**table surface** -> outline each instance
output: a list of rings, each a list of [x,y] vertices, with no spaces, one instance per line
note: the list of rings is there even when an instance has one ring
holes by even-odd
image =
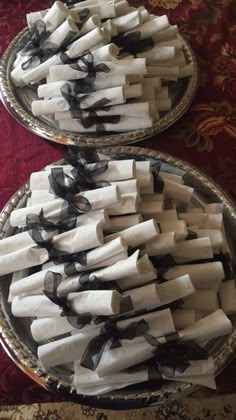
[[[142,147],[147,147],[169,153],[190,162],[211,176],[232,198],[236,199],[236,71],[236,0],[146,0],[145,5],[149,11],[160,15],[167,14],[172,24],[178,24],[180,31],[193,48],[200,68],[201,76],[199,91],[190,109],[177,123],[161,134],[138,144]],[[65,147],[45,140],[29,132],[13,119],[0,103],[0,209],[4,206],[12,195],[29,177],[31,173],[60,158],[65,151]],[[0,405],[15,404],[29,404],[37,402],[52,402],[57,400],[52,395],[38,386],[17,368],[0,347],[1,366],[0,371]],[[46,8],[48,3],[44,0],[0,0],[0,56],[14,36],[25,26],[25,13]],[[236,391],[236,360],[217,378],[217,394],[224,395]],[[213,396],[213,391],[201,389],[193,394],[195,398]],[[142,0],[132,2],[137,6],[143,4]]]

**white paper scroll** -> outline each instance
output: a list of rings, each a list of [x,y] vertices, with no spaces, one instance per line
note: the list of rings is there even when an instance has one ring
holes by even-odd
[[[176,244],[176,249],[172,254],[172,255],[174,259],[177,263],[181,263],[194,261],[207,259],[209,258],[213,258],[213,252],[211,242],[209,238],[198,238],[200,239],[195,239],[186,241],[178,242]]]
[[[215,312],[219,307],[219,303],[217,294],[214,290],[208,289],[198,289],[193,295],[188,297],[184,299],[183,308],[186,309],[193,309],[205,315],[208,314]]]

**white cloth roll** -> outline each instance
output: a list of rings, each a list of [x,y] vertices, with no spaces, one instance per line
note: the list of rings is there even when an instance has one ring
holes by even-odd
[[[104,22],[103,21],[103,26],[102,26],[105,31],[109,34],[110,34],[111,38],[118,35],[118,31],[116,27],[112,21],[113,20],[109,19]]]
[[[128,13],[132,10],[132,7],[131,9],[127,0],[120,0],[122,1],[115,2],[115,12],[117,17],[124,15]]]
[[[114,124],[110,123],[103,123],[104,130],[110,132],[121,132],[137,130],[152,127],[153,123],[152,118],[141,118],[129,117],[121,116],[119,122]],[[87,132],[96,132],[97,130],[95,126],[88,128],[84,128],[84,127],[79,120],[74,119],[72,120],[63,120],[59,122],[60,129],[65,131],[72,132],[82,133]]]
[[[221,306],[225,313],[228,314],[232,314],[236,312],[236,295],[235,280],[228,280],[224,282],[221,284],[219,292]]]
[[[107,227],[107,230],[110,232],[118,232],[122,230],[124,230],[128,228],[143,222],[143,219],[141,215],[139,214],[131,214],[129,215],[113,217],[110,217],[109,219],[109,223]]]
[[[170,46],[171,47],[160,47],[158,48],[156,47],[148,51],[137,54],[137,57],[142,58],[146,58],[149,65],[153,63],[159,63],[159,65],[163,65],[160,63],[165,62],[169,62],[174,65],[180,65],[174,62],[175,58],[175,48]]]
[[[121,200],[117,205],[113,207],[113,206],[107,209],[109,215],[111,216],[115,216],[124,215],[132,213],[136,213],[138,210],[139,205],[141,200],[139,194],[135,193],[129,193],[127,194],[122,194],[121,199]]]
[[[192,76],[194,72],[194,68],[192,63],[190,64],[180,68],[179,73],[179,78],[182,78]]]
[[[199,340],[203,341],[206,340],[208,341],[214,338],[218,337],[223,336],[232,332],[232,325],[229,319],[221,309],[220,309],[211,314],[197,321],[193,324],[183,330],[179,331],[179,336],[180,340],[184,341],[193,340]]]
[[[164,100],[160,99],[162,100],[156,100],[156,106],[159,112],[160,111],[168,111],[172,108],[172,104],[171,99],[162,99]]]
[[[28,27],[34,26],[33,25],[37,20],[41,20],[46,14],[48,11],[48,9],[43,10],[29,13],[26,14],[26,19]]]
[[[92,250],[87,253],[87,265],[83,267],[80,263],[75,263],[76,270],[79,272],[88,270],[91,267],[103,261],[104,261],[104,266],[106,266],[106,261],[111,258],[122,253],[122,252],[126,252],[127,246],[124,240],[119,237],[99,247]],[[30,292],[35,289],[42,288],[44,287],[44,280],[46,273],[49,269],[62,275],[62,279],[66,277],[64,269],[65,268],[64,264],[56,265],[50,262],[50,266],[47,264],[43,266],[43,270],[35,273],[16,282],[10,286],[10,290],[13,296],[21,294],[26,294]]]
[[[143,194],[141,197],[142,201],[150,202],[155,201],[164,201],[164,194],[160,193],[154,193],[152,194]]]
[[[168,179],[164,179],[164,193],[168,196],[174,199],[178,200],[182,202],[186,202],[186,203],[190,202],[193,194],[193,188],[172,181]]]
[[[107,2],[105,8],[103,5],[99,4],[96,5],[92,4],[87,7],[86,8],[87,9],[89,10],[89,16],[91,16],[95,14],[99,15],[101,19],[114,18],[116,15],[114,4],[110,3]],[[78,14],[82,13],[84,9],[85,11],[85,6],[84,7],[83,3],[79,3],[79,7],[78,5],[74,8],[73,8]]]
[[[136,161],[136,175],[137,177],[141,175],[147,175],[151,173],[151,162],[149,161]]]
[[[76,293],[68,293],[67,299],[73,311],[79,314],[87,313],[87,312],[93,315],[99,315],[104,316],[117,315],[120,311],[120,307],[121,295],[117,291],[111,290],[89,290],[85,291]]]
[[[223,209],[223,203],[210,203],[212,204],[207,204],[205,207],[205,212],[211,214],[215,214],[222,213]]]
[[[71,35],[72,37],[72,33],[75,36],[79,34],[79,31],[77,26],[73,20],[72,18],[68,18],[47,38],[45,44],[50,43],[60,46],[65,39],[67,35]]]
[[[15,210],[11,213],[11,217],[10,222],[12,226],[21,226],[21,227],[26,225],[26,218],[28,214],[33,213],[38,215],[43,207],[44,213],[45,218],[58,218],[65,200],[59,198],[51,202],[45,203],[42,208],[42,205],[37,205]],[[108,186],[110,187],[101,188],[83,192],[76,195],[75,197],[83,197],[87,198],[91,205],[91,210],[96,210],[105,208],[120,203],[120,197],[118,187],[114,186]]]
[[[205,315],[211,313],[215,312],[219,307],[219,303],[217,294],[214,290],[208,289],[200,289],[202,290],[198,290],[191,296],[187,297],[183,299],[184,303],[183,304],[183,309],[193,309],[200,312]]]
[[[153,266],[153,269],[143,274],[138,274],[132,277],[128,277],[117,281],[117,282],[119,286],[122,290],[126,290],[131,289],[135,287],[141,286],[157,278],[157,273]]]
[[[38,82],[47,77],[50,68],[61,63],[60,55],[56,54],[36,67],[24,73],[22,77],[24,84],[29,85],[27,84],[33,83],[33,84]]]
[[[23,249],[21,248],[26,248],[34,246],[35,244],[34,240],[31,238],[30,234],[26,231],[27,232],[22,232],[12,236],[4,238],[0,241],[0,255],[2,256]]]
[[[87,33],[82,37],[77,40],[71,44],[66,52],[70,58],[76,58],[86,50],[91,48],[92,47],[93,47],[99,43],[105,41],[105,35],[103,31],[99,28],[96,28],[91,31]],[[64,78],[60,79],[58,80],[63,80]],[[51,76],[53,75],[50,72]]]
[[[116,61],[119,54],[119,49],[114,43],[110,43],[94,50],[93,51],[92,53],[95,60],[96,61]]]
[[[38,351],[39,360],[44,369],[66,363],[76,360],[80,360],[88,343],[91,339],[99,334],[100,329],[96,327],[80,331],[76,334],[68,337],[39,346]],[[175,329],[170,310],[166,308],[166,310],[159,311],[125,320],[117,322],[117,327],[124,328],[130,325],[130,323],[137,322],[143,319],[149,324],[149,333],[155,337],[159,337],[163,335],[174,333]],[[129,356],[129,362],[124,368],[131,366],[132,364],[136,364],[136,359],[129,365],[131,359],[130,355],[135,355],[135,353],[129,351],[131,343],[134,343],[134,349],[138,348],[138,354],[142,353],[140,362],[148,359],[142,357],[145,355],[145,350],[149,349],[151,356],[154,348],[145,342],[143,337],[138,337],[133,340],[122,340],[123,345],[118,350],[126,349]],[[118,356],[114,359],[121,363],[127,359],[120,357],[120,352],[118,352]],[[117,350],[117,349],[109,351],[104,351],[103,355],[108,354],[116,354],[112,352]],[[99,364],[99,367],[101,365],[102,359]]]
[[[96,15],[89,16],[91,17],[86,21],[83,24],[80,30],[80,33],[83,35],[91,31],[96,28],[101,26],[101,20],[100,16]]]
[[[142,18],[141,13],[137,10],[122,16],[114,18],[112,21],[112,22],[115,26],[116,27],[118,32],[121,33],[125,32],[129,30],[133,29],[142,24]]]
[[[163,42],[168,41],[174,39],[174,38],[178,33],[178,29],[177,25],[173,25],[168,27],[164,30],[158,32],[153,35],[153,40],[156,42]],[[181,46],[182,48],[182,43]]]
[[[164,233],[175,232],[175,237],[176,241],[183,241],[186,237],[188,234],[185,221],[179,220],[177,221],[173,220],[175,221],[165,222],[161,222],[160,225],[161,233]]]
[[[138,187],[140,191],[140,194],[152,194],[154,191],[154,185],[153,176],[152,174],[148,174],[146,175],[141,175],[137,176]]]
[[[62,311],[59,306],[54,303],[44,295],[39,295],[37,296],[17,296],[13,298],[12,303],[11,310],[13,315],[17,317],[24,317],[43,316],[41,317],[48,316],[52,316],[59,315]]]
[[[200,313],[199,313],[192,309],[177,309],[172,312],[173,321],[176,329],[183,329],[189,326],[201,318]]]
[[[103,64],[107,66],[110,71],[109,75],[112,76],[117,74],[121,75],[132,74],[147,74],[146,63],[146,59],[142,58],[138,58],[136,59],[124,59],[117,61],[103,61]],[[85,76],[84,72],[77,70],[72,69],[69,65],[65,64],[65,65],[56,66],[52,66],[49,73],[53,81],[83,79]],[[96,75],[96,78],[102,80],[106,78],[107,74],[103,75],[100,73]],[[87,36],[93,32],[93,31],[81,38],[82,39]],[[79,41],[78,39],[74,44]],[[99,63],[94,62],[98,65]]]
[[[124,86],[124,93],[126,100],[128,99],[140,97],[142,96],[142,84],[134,84],[132,85]]]
[[[123,297],[130,297],[132,302],[133,310],[134,311],[142,310],[144,309],[148,311],[153,309],[160,305],[160,298],[158,293],[158,289],[157,285],[152,283],[152,284],[140,287],[130,290],[127,291],[122,294]]]
[[[52,33],[66,18],[69,12],[66,6],[60,1],[57,1],[53,3],[53,4],[46,14],[44,15],[43,20],[45,22],[47,30],[51,32]]]
[[[11,281],[11,285],[10,286],[19,281],[28,275],[28,269],[23,269],[25,270],[21,270],[13,272]],[[10,288],[9,287],[8,302],[9,303],[11,303],[13,298],[13,295]]]
[[[151,37],[152,35],[157,33],[167,28],[169,25],[168,17],[165,15],[156,18],[150,21],[148,21],[142,25],[131,30],[126,32],[126,34],[132,33],[138,30],[141,34],[141,39],[148,38],[146,37]]]
[[[131,180],[121,181],[115,181],[111,182],[111,185],[115,185],[118,187],[121,194],[122,195],[132,193],[138,193],[137,180],[135,179],[129,179]]]
[[[113,239],[119,235],[120,236],[126,241],[127,245],[134,248],[151,240],[157,237],[158,237],[159,231],[158,227],[154,220],[152,219],[147,221],[128,228],[122,231],[117,232],[117,233],[106,236],[106,237],[105,241],[109,241]]]
[[[221,251],[223,250],[224,240],[222,233],[219,229],[203,229],[191,228],[191,231],[195,232],[198,238],[209,237],[213,250],[213,252],[217,254]]]
[[[197,225],[199,229],[221,229],[222,227],[222,223],[223,219],[221,213],[216,214],[196,213],[179,213],[179,217],[180,219],[185,220],[186,224],[189,226]]]
[[[223,266],[221,262],[217,261],[218,262],[214,262],[198,264],[181,265],[170,268],[164,275],[164,279],[170,280],[177,277],[188,273],[194,285],[198,289],[207,289],[211,288],[218,292],[218,290],[222,281],[225,277]]]
[[[104,243],[102,226],[99,222],[98,224],[88,224],[65,232],[60,234],[53,237],[52,242],[56,249],[57,249],[71,253],[78,252],[98,247]]]
[[[195,239],[186,241],[178,242],[176,244],[176,249],[172,254],[173,257],[176,262],[179,263],[189,262],[198,260],[202,260],[210,258],[213,258],[213,252],[211,242],[209,238],[198,238],[200,239]]]
[[[186,297],[190,295],[194,295],[196,292],[189,275],[184,275],[180,277],[179,277],[168,282],[163,283],[157,286],[157,290],[160,300],[160,306],[166,305],[170,303],[183,298],[187,299]],[[188,309],[190,308],[185,308]]]
[[[33,247],[31,248],[25,248],[11,253],[6,255],[0,256],[0,275],[4,275],[27,268],[42,264],[48,260],[48,251],[45,249],[40,249]]]
[[[175,209],[171,209],[169,210],[165,210],[161,213],[156,216],[155,219],[158,223],[160,223],[176,221],[178,220],[178,216],[176,211]]]
[[[33,321],[30,328],[34,340],[38,342],[62,335],[70,332],[74,330],[72,326],[68,321],[66,317],[56,316],[51,316],[53,317],[38,318],[40,319],[33,320]]]
[[[125,260],[122,260],[112,265],[97,271],[94,271],[91,275],[92,277],[93,273],[97,278],[102,280],[103,281],[119,280],[128,276],[133,276],[139,273],[141,273],[145,272],[146,266],[144,268],[143,265],[142,261],[138,260],[139,252],[140,251],[137,251]]]
[[[144,201],[140,203],[139,210],[140,213],[145,216],[156,217],[158,214],[163,212],[164,208],[164,202],[160,201],[154,201],[146,202],[148,201]]]
[[[159,62],[158,65],[147,65],[147,75],[150,75],[151,77],[156,76],[166,80],[174,80],[174,81],[178,79],[180,71],[179,68],[179,66],[174,66],[168,67],[160,66]]]
[[[176,249],[175,234],[176,233],[172,232],[171,233],[159,234],[156,238],[145,243],[145,250],[149,256],[155,256],[168,254],[173,253]]]

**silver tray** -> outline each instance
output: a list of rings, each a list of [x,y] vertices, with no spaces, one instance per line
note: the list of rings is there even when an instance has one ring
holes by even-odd
[[[178,120],[189,108],[196,93],[199,81],[199,73],[196,59],[192,50],[185,40],[184,43],[184,51],[186,58],[188,64],[192,63],[194,67],[194,71],[193,76],[179,80],[177,83],[170,82],[170,93],[173,105],[172,110],[166,113],[162,113],[160,119],[150,128],[137,130],[125,133],[100,135],[93,134],[87,135],[81,135],[60,130],[56,121],[51,117],[34,117],[31,112],[31,104],[33,100],[38,98],[36,88],[28,87],[20,88],[16,88],[11,81],[10,75],[15,57],[20,45],[28,33],[28,29],[26,27],[17,35],[9,45],[2,58],[0,64],[0,97],[6,108],[13,117],[26,128],[32,132],[48,140],[66,145],[75,145],[83,147],[99,146],[126,145],[143,140],[161,132],[166,129]]]
[[[77,395],[70,381],[70,371],[62,368],[54,368],[45,373],[41,370],[36,356],[37,346],[31,336],[29,328],[30,322],[27,323],[27,318],[16,318],[11,314],[10,306],[7,302],[11,274],[0,279],[0,323],[1,343],[8,354],[19,367],[36,382],[50,391],[58,394],[64,399],[104,409],[130,409],[141,408],[162,403],[167,400],[177,399],[194,391],[198,387],[187,383],[167,382],[145,383],[98,396],[89,396]],[[148,149],[133,147],[116,147],[106,149],[106,155],[111,156],[118,153],[130,153],[138,155],[145,155],[152,159],[160,159],[162,163],[162,170],[184,176],[185,183],[195,188],[194,204],[202,206],[210,202],[220,202],[224,204],[224,219],[227,241],[233,258],[235,258],[236,248],[236,208],[231,200],[216,184],[200,171],[192,166],[172,156]],[[213,341],[210,346],[210,352],[213,356],[216,368],[215,374],[218,375],[232,359],[236,350],[236,317],[232,317],[233,331],[230,335]],[[27,183],[16,192],[0,214],[0,238],[12,235],[14,231],[9,224],[10,215],[12,211],[25,205],[28,188]],[[102,157],[105,149],[98,151]]]

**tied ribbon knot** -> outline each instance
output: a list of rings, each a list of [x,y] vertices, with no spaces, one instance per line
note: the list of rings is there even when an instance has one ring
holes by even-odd
[[[70,324],[71,324],[73,328],[81,329],[86,325],[91,324],[93,317],[90,312],[79,315],[73,311],[67,298],[68,293],[58,293],[58,289],[62,281],[62,277],[61,274],[48,271],[45,276],[44,283],[44,288],[43,292],[53,303],[59,306],[62,310],[61,316],[65,316]]]
[[[27,217],[27,226],[29,230],[35,229],[43,233],[43,231],[48,232],[53,232],[57,231],[62,232],[70,230],[75,228],[76,226],[76,218],[73,218],[65,220],[61,220],[55,223],[50,221],[44,215],[43,207],[39,214],[29,214]]]
[[[36,216],[33,214],[29,214],[26,218],[26,224],[30,235],[36,244],[41,248],[45,248],[47,251],[50,259],[56,264],[72,263],[77,262],[83,265],[87,265],[87,253],[83,251],[81,252],[73,253],[69,254],[68,252],[59,250],[55,248],[53,242],[53,238],[48,239],[44,239],[43,235],[44,231],[41,225],[36,223],[32,223],[32,219]]]
[[[139,53],[150,50],[154,47],[154,43],[152,37],[148,37],[144,39],[141,39],[141,33],[140,31],[136,31],[126,35],[122,34],[112,37],[112,41],[110,42],[113,42],[124,52],[131,54],[135,56]]]
[[[208,352],[193,341],[189,341],[184,343],[174,342],[173,341],[159,345],[155,351],[154,358],[151,363],[151,366],[157,368],[157,371],[161,373],[161,377],[163,375],[167,377],[174,377],[176,372],[183,373],[191,365],[190,361],[201,360],[207,360],[209,356]]]
[[[137,337],[142,336],[146,338],[149,327],[148,323],[143,319],[138,322],[131,322],[126,328],[121,328],[117,327],[116,323],[110,322],[101,327],[100,331],[100,335],[92,338],[89,342],[82,356],[80,364],[86,368],[94,371],[97,367],[100,361],[106,345],[110,340],[110,349],[114,349],[122,346],[121,341],[123,339],[128,340],[132,340]]]

